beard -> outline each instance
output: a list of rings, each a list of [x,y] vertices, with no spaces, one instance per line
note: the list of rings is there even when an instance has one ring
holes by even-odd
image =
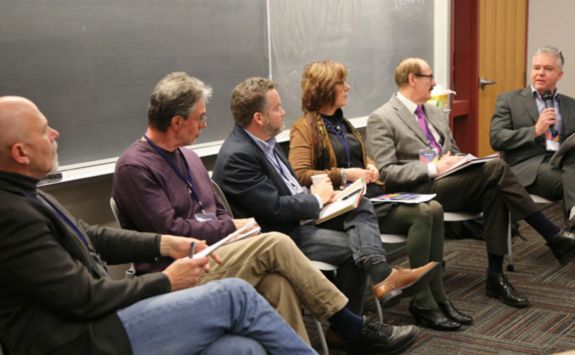
[[[53,158],[51,171],[48,173],[51,174],[57,172],[57,171],[59,167],[58,152],[57,150],[58,146],[57,142],[54,142],[54,150],[53,148],[54,154],[54,158]]]
[[[284,129],[284,126],[283,121],[280,127],[273,127],[270,121],[268,120],[267,120],[263,128],[265,134],[271,137],[275,137],[278,134]]]

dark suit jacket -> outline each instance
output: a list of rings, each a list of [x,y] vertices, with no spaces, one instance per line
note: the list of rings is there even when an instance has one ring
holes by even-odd
[[[129,340],[116,311],[148,297],[168,292],[170,288],[169,282],[163,274],[152,274],[130,279],[112,280],[98,266],[85,244],[73,234],[72,230],[42,203],[28,195],[35,192],[36,181],[26,177],[14,174],[0,173],[0,339],[10,354],[128,354],[132,352]],[[67,214],[101,257],[109,263],[123,263],[136,260],[151,260],[160,254],[153,234],[146,234],[88,225]],[[67,213],[53,198],[45,195],[59,209]],[[134,256],[128,260],[125,255]]]
[[[537,106],[530,87],[498,95],[495,112],[491,120],[490,139],[491,145],[493,149],[504,153],[503,157],[508,163],[522,185],[527,186],[535,181],[537,169],[544,159],[547,153],[545,147],[545,135],[535,138],[535,124],[539,116]],[[558,98],[563,127],[560,138],[563,140],[575,131],[575,100],[567,96],[558,94]]]
[[[368,155],[372,156],[380,170],[381,176],[385,177],[386,187],[391,191],[411,191],[421,184],[430,182],[426,164],[422,164],[419,160],[419,151],[427,147],[427,139],[418,124],[415,117],[394,94],[389,101],[375,111],[369,116],[366,131],[366,140]],[[450,152],[455,155],[460,153],[450,129],[447,115],[439,108],[426,104],[425,110],[428,121],[437,131],[441,137],[441,142],[443,153]]]
[[[225,141],[218,155],[213,172],[213,179],[220,185],[232,207],[233,215],[237,217],[255,217],[264,231],[279,231],[289,235],[297,241],[297,234],[300,220],[313,219],[318,218],[319,206],[317,200],[313,195],[305,193],[292,195],[289,189],[278,172],[268,160],[263,152],[246,132],[236,124],[232,131]],[[285,165],[293,172],[286,157],[277,145],[276,152]]]

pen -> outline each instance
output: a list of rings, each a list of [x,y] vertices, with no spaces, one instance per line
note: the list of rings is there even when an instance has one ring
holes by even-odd
[[[196,246],[196,242],[194,241],[192,241],[190,246],[189,257],[191,259],[195,253]]]

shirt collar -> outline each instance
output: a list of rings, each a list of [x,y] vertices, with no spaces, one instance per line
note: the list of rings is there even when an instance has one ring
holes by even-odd
[[[543,101],[543,99],[539,93],[533,86],[534,85],[530,85],[530,86],[533,96]],[[558,92],[557,88],[556,88],[553,94],[553,98],[554,100],[558,100]]]
[[[396,96],[406,107],[411,113],[415,114],[415,112],[417,108],[418,105],[413,102],[399,92],[397,92]]]
[[[252,139],[266,154],[271,154],[276,144],[276,142],[275,137],[270,138],[267,142],[257,137],[251,133],[249,131],[242,128]]]

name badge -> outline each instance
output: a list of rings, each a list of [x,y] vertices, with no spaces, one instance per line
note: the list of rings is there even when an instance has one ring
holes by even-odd
[[[560,146],[559,135],[555,132],[548,131],[545,133],[546,139],[546,150],[549,151],[556,151],[558,150]]]

